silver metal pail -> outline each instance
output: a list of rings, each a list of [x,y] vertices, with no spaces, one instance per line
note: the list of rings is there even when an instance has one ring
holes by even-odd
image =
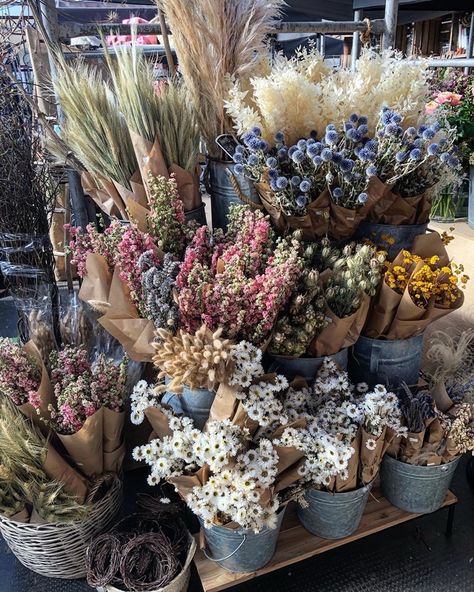
[[[415,385],[418,381],[422,358],[423,342],[423,334],[408,339],[398,340],[374,339],[363,336],[360,336],[357,342],[351,349],[349,361],[349,376],[353,382],[367,382],[371,387],[377,384],[383,384],[392,388],[398,388],[402,381],[409,385]]]
[[[215,391],[206,389],[190,389],[187,385],[183,385],[183,392],[179,396],[182,410],[184,415],[193,419],[195,428],[202,430],[209,417],[210,409],[215,397]]]
[[[244,203],[251,204],[253,203],[260,204],[260,200],[252,181],[243,175],[239,175],[233,172],[234,166],[234,162],[216,160],[208,158],[206,175],[207,183],[207,189],[211,198],[212,227],[227,230],[229,209],[230,205],[235,203],[241,205]],[[232,182],[232,174],[234,181],[238,184],[235,186]],[[237,186],[239,194],[235,191]]]
[[[376,245],[384,249],[387,253],[388,260],[392,261],[398,254],[402,250],[410,250],[417,235],[425,234],[429,223],[406,225],[399,225],[377,224],[363,221],[355,232],[354,238],[358,240],[367,239]]]
[[[459,462],[460,456],[445,464],[429,466],[418,466],[402,462],[386,455],[383,460],[380,473],[382,493],[391,504],[408,512],[422,514],[433,512],[439,509],[442,505],[449,489],[455,471]]]
[[[205,208],[205,204],[201,202],[201,205],[194,209],[185,212],[185,219],[187,223],[192,220],[196,221],[201,225],[206,225],[207,223]]]
[[[223,568],[230,572],[244,573],[253,572],[263,567],[270,561],[274,554],[285,509],[284,507],[279,511],[276,529],[265,528],[256,535],[252,530],[227,528],[220,526],[214,526],[209,529],[205,529],[200,519],[204,534],[206,543],[205,555],[208,559],[219,564]]]
[[[270,359],[272,360],[271,371],[281,373],[291,380],[296,376],[303,377],[308,384],[313,382],[319,369],[321,366],[325,357],[327,357],[334,361],[341,369],[346,370],[348,363],[348,349],[344,348],[335,354],[328,356],[309,358],[303,357],[298,358],[269,354]]]
[[[306,490],[305,499],[309,505],[305,508],[299,505],[297,511],[300,522],[311,534],[327,539],[339,539],[351,535],[358,528],[372,487],[372,483],[352,491],[333,493],[312,489]]]

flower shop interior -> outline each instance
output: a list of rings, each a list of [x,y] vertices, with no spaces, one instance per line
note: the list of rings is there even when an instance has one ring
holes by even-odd
[[[321,0],[1,0],[0,5],[0,536],[0,592],[297,592],[474,592],[474,11],[467,1]]]

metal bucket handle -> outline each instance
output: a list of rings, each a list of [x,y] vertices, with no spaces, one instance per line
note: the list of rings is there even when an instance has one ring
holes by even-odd
[[[218,559],[216,559],[210,556],[204,547],[203,552],[206,558],[213,562],[219,563],[226,560],[230,558],[236,553],[237,553],[244,544],[246,540],[247,536],[246,534],[243,534],[243,538],[241,542],[239,544],[237,548],[228,555],[222,558]]]
[[[233,172],[227,168],[226,172],[229,177],[229,180],[234,190],[238,196],[241,201],[247,205],[255,209],[262,210],[264,209],[263,205],[253,201],[243,193],[237,180]]]
[[[372,347],[372,349],[370,357],[370,364],[369,368],[371,373],[374,374],[378,373],[380,356],[380,344],[376,343],[374,343]]]

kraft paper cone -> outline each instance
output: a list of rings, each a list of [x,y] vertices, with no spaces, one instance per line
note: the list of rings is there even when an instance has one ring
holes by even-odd
[[[168,170],[170,174],[174,174],[176,181],[179,195],[184,207],[184,211],[190,211],[199,207],[202,202],[199,190],[199,181],[198,176],[184,169],[176,164],[172,164]]]
[[[82,428],[77,433],[65,435],[58,434],[59,438],[69,454],[71,458],[84,474],[89,477],[102,475],[103,471],[103,407],[87,418]]]
[[[81,181],[84,192],[89,195],[98,206],[103,211],[108,215],[120,219],[127,219],[125,205],[123,201],[112,182],[103,177],[96,175],[95,177],[86,171],[81,174]]]
[[[27,508],[23,508],[22,510],[11,516],[8,519],[12,521],[24,523],[29,523],[30,521],[30,516],[29,512]]]
[[[401,446],[402,440],[402,436],[397,435],[397,433],[391,427],[387,427],[386,432],[383,452],[382,457],[386,454],[397,459],[399,454]]]
[[[145,410],[145,415],[151,426],[157,438],[162,439],[167,436],[172,436],[173,433],[169,426],[168,418],[159,408],[150,407]]]
[[[167,168],[158,139],[153,143],[147,140],[132,130],[129,130],[133,146],[141,174],[142,179],[146,181],[148,178],[150,173],[154,176],[161,176],[167,178],[169,177]]]
[[[440,235],[436,232],[431,232],[426,234],[416,236],[413,243],[411,251],[414,254],[419,256],[424,259],[437,255],[440,259],[438,266],[443,266],[448,265],[450,260],[444,244],[443,243]]]
[[[305,461],[305,458],[301,458],[283,472],[277,477],[273,491],[275,494],[286,489],[301,479],[299,472],[300,467],[304,465]]]
[[[402,462],[406,462],[412,464],[418,464],[414,462],[419,455],[422,449],[424,444],[425,430],[421,432],[417,433],[412,432],[408,432],[406,437],[403,441],[401,445],[400,458]]]
[[[129,215],[130,220],[133,221],[141,232],[150,233],[150,228],[148,216],[149,216],[150,210],[133,200],[129,199],[126,202],[126,204]]]
[[[137,202],[145,207],[148,207],[148,203],[146,191],[141,174],[139,168],[133,175],[130,179],[130,184],[132,191],[134,197]]]
[[[29,522],[32,524],[46,524],[46,522],[38,513],[35,508],[33,508],[31,514]]]
[[[378,437],[375,436],[367,432],[362,427],[360,454],[361,480],[364,485],[370,483],[375,477],[377,475],[382,458],[382,454],[384,445],[386,428],[384,427],[382,434]],[[375,440],[376,444],[374,451],[367,448],[367,441],[370,439]]]
[[[122,443],[118,448],[112,451],[108,452],[104,452],[104,472],[113,472],[118,474],[122,469],[123,462],[125,457],[126,451],[125,443]]]
[[[454,403],[449,396],[446,390],[445,382],[441,382],[434,385],[434,387],[430,390],[430,394],[434,401],[438,410],[446,412],[453,407]]]
[[[362,220],[356,209],[351,209],[343,207],[331,202],[330,205],[330,211],[329,228],[328,232],[331,239],[336,240],[342,240],[350,238],[352,236]]]
[[[350,445],[354,449],[354,453],[349,460],[347,469],[348,473],[348,479],[343,480],[339,474],[335,477],[334,491],[339,492],[350,491],[356,489],[358,485],[358,470],[360,458],[360,449],[362,437],[361,435],[361,431],[359,430],[356,436],[352,441]]]
[[[18,406],[19,410],[27,417],[33,421],[44,433],[45,431],[46,424],[40,418],[49,419],[51,415],[48,406],[53,403],[54,398],[53,389],[46,369],[40,353],[34,342],[30,340],[22,348],[24,352],[34,360],[41,371],[41,380],[38,389],[40,404],[38,411],[29,403]]]
[[[125,419],[125,412],[116,412],[105,407],[103,409],[103,439],[104,461],[104,472],[119,472],[125,455],[125,447],[122,436]]]
[[[364,335],[371,338],[378,338],[385,335],[388,331],[393,321],[402,296],[392,289],[383,280],[380,289],[380,290],[372,307],[368,314],[366,325],[363,332]]]
[[[109,296],[112,280],[112,274],[107,263],[106,259],[102,256],[95,253],[88,253],[86,260],[86,275],[83,280],[79,293],[79,298],[85,302],[90,303],[102,303],[102,310],[108,308]]]
[[[208,481],[210,473],[209,467],[206,464],[193,474],[188,476],[171,477],[167,482],[173,484],[180,495],[185,502],[187,497],[191,493],[194,487],[200,487]]]
[[[328,326],[313,340],[308,349],[308,354],[318,357],[332,355],[338,352],[342,349],[353,345],[359,337],[366,320],[370,303],[370,298],[365,294],[358,310],[348,317],[340,318],[335,315],[328,306],[326,314],[331,320]]]
[[[213,402],[210,409],[209,421],[216,421],[229,420],[235,425],[247,428],[252,436],[256,432],[259,426],[259,423],[249,418],[240,400],[236,399],[235,395],[241,388],[236,386],[231,386],[225,383],[220,383]]]
[[[48,443],[47,448],[46,457],[43,464],[43,469],[46,475],[51,479],[60,483],[63,483],[65,491],[71,495],[75,496],[79,503],[83,503],[87,496],[88,492],[88,480],[80,474],[68,464],[66,460],[58,453],[51,443]]]
[[[444,430],[438,417],[428,419],[426,422],[426,426],[425,439],[429,444],[434,445],[438,448],[440,447],[444,438]]]
[[[368,216],[369,221],[373,223],[394,225],[409,224],[415,223],[416,215],[416,208],[411,205],[402,197],[392,190],[393,185],[386,184],[376,177],[372,177],[367,192],[370,195],[372,191],[377,192],[380,196],[380,198],[371,210]]]
[[[149,207],[148,206],[148,202],[146,197],[146,193],[144,187],[139,185],[136,183],[132,186],[136,189],[137,193],[134,193],[134,191],[128,189],[119,183],[113,181],[114,186],[120,196],[122,200],[125,205],[130,201],[138,204],[145,208]]]

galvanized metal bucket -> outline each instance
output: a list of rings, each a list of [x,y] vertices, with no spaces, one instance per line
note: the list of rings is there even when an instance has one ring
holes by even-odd
[[[376,245],[387,251],[388,258],[391,262],[401,250],[411,250],[415,237],[426,233],[428,223],[422,224],[402,225],[375,224],[363,221],[355,232],[354,238],[358,240],[367,239]]]
[[[297,511],[298,517],[301,523],[310,533],[325,539],[339,539],[351,535],[358,528],[372,487],[372,483],[352,491],[333,493],[311,489],[306,491],[305,500],[309,505],[305,508],[299,505]]]
[[[351,349],[349,360],[349,374],[352,382],[365,382],[372,386],[376,384],[382,384],[396,389],[404,382],[409,385],[415,385],[418,381],[422,358],[423,340],[423,334],[402,340],[371,339],[362,335]]]
[[[196,221],[201,225],[205,225],[207,224],[205,208],[205,204],[203,202],[199,207],[185,212],[185,219],[187,223],[192,220]]]
[[[227,571],[241,573],[253,572],[263,567],[270,561],[274,554],[285,510],[285,506],[279,511],[276,529],[265,528],[256,535],[252,530],[242,529],[232,529],[219,526],[214,526],[209,529],[204,528],[202,521],[200,520],[206,543],[205,555],[210,560],[217,563]]]
[[[227,230],[229,208],[231,204],[255,203],[259,204],[260,200],[254,186],[253,182],[245,176],[234,173],[234,163],[229,161],[221,161],[208,158],[206,175],[207,183],[207,189],[211,198],[212,227]],[[232,182],[232,178],[230,174],[232,174],[236,182],[239,189],[240,197],[237,193]]]
[[[422,514],[433,512],[439,509],[442,505],[449,489],[455,471],[461,457],[456,458],[450,462],[445,464],[429,466],[418,466],[402,462],[386,455],[383,460],[380,473],[382,493],[391,504],[408,512]]]
[[[210,409],[215,397],[215,391],[204,389],[190,389],[187,385],[183,385],[183,391],[180,398],[181,407],[184,415],[193,419],[195,427],[202,430],[209,417]]]
[[[269,357],[273,361],[270,370],[272,372],[279,372],[286,376],[290,380],[297,376],[304,378],[308,383],[312,383],[316,376],[317,372],[321,366],[325,357],[305,358],[307,357],[294,358],[270,354]],[[335,362],[341,369],[346,370],[348,363],[348,349],[344,348],[335,354],[326,356]]]

